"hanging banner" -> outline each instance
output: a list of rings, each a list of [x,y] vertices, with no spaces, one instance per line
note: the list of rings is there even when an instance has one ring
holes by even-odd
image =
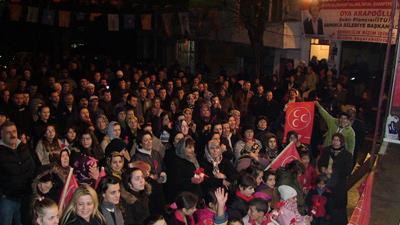
[[[180,24],[181,34],[184,35],[190,35],[190,30],[189,13],[187,12],[183,12],[178,14]]]
[[[54,25],[55,15],[55,11],[53,10],[48,9],[44,9],[43,11],[42,20],[42,24],[53,26]]]
[[[131,14],[125,14],[124,17],[124,29],[128,30],[130,29],[134,29],[135,27],[135,16]]]
[[[93,22],[94,20],[95,22],[96,18],[100,17],[102,14],[103,13],[95,12],[94,13],[90,13],[89,17],[89,21]]]
[[[314,102],[292,102],[287,105],[285,121],[284,132],[284,138],[283,142],[286,143],[286,136],[289,131],[294,131],[298,133],[300,142],[306,144],[310,144],[313,126],[314,114]]]
[[[38,22],[39,12],[39,8],[37,7],[28,6],[27,9],[27,16],[26,20],[27,22],[36,23]]]
[[[303,0],[302,9],[303,30],[306,37],[314,37],[335,40],[356,41],[369,42],[386,43],[389,30],[392,4],[392,0],[350,0]],[[395,23],[392,42],[395,43],[397,30],[398,10],[394,20]]]
[[[392,90],[390,98],[390,104],[385,126],[385,136],[384,141],[394,143],[400,144],[400,45],[397,43],[397,53],[395,67],[393,75],[392,86]]]
[[[71,12],[69,11],[59,11],[59,25],[58,23],[59,27],[61,27],[68,28],[70,24]]]
[[[108,14],[108,31],[119,31],[119,15],[117,14]]]
[[[20,18],[22,11],[22,5],[15,4],[11,4],[9,10],[10,8],[10,14],[9,14],[11,22],[12,21],[19,21],[20,19]]]
[[[370,223],[371,209],[371,201],[373,188],[374,178],[374,172],[371,172],[366,179],[364,187],[360,197],[354,210],[349,220],[348,225],[369,225]]]
[[[149,31],[152,29],[152,15],[150,14],[145,14],[141,15],[141,20],[142,30]]]
[[[173,14],[171,13],[164,13],[166,14],[162,14],[162,20],[165,34],[169,37],[172,36],[172,24]]]

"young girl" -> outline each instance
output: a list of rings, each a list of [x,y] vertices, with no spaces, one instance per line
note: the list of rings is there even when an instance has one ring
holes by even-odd
[[[59,223],[58,207],[56,203],[52,200],[48,198],[37,198],[33,203],[33,216],[34,216],[33,220],[33,224],[36,225],[58,225]]]
[[[171,225],[195,225],[195,221],[193,215],[195,213],[197,204],[198,202],[198,196],[193,194],[189,192],[183,192],[177,196],[175,203],[176,207],[176,208],[169,219],[168,224]]]
[[[291,224],[300,225],[309,225],[311,220],[309,216],[301,216],[301,215],[298,210],[297,199],[297,193],[295,189],[287,185],[282,185],[278,187],[278,190],[280,194],[283,205],[278,209],[279,214],[277,220],[280,225],[293,225]]]
[[[315,182],[317,175],[316,171],[314,167],[310,162],[310,155],[307,153],[302,153],[301,156],[301,163],[303,164],[305,171],[304,169],[304,173],[298,176],[298,180],[300,184],[303,188],[303,191],[306,195],[310,189],[311,190],[315,185]]]
[[[40,140],[37,145],[35,150],[38,158],[42,166],[43,165],[48,165],[55,162],[59,157],[61,150],[61,142],[58,138],[56,134],[56,130],[54,125],[47,125],[46,128],[45,132]]]
[[[205,204],[205,208],[201,209],[198,209],[196,213],[197,225],[205,225],[214,224],[214,219],[216,215],[218,208],[218,204],[219,204],[218,200],[225,197],[225,189],[220,187],[212,191],[210,191],[206,194],[204,198]]]
[[[310,211],[310,213],[313,217],[312,225],[323,225],[327,224],[328,210],[327,206],[331,195],[330,191],[326,188],[326,184],[329,178],[325,175],[321,175],[317,177],[316,182],[317,185],[309,191],[306,200],[306,204],[307,204]]]

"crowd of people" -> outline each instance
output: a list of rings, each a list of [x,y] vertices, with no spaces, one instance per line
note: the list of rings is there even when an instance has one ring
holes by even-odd
[[[125,225],[181,224],[190,225],[230,224],[261,225],[306,225],[347,225],[347,193],[346,182],[356,161],[365,134],[362,119],[369,108],[359,104],[348,105],[355,96],[346,90],[348,83],[345,77],[337,77],[324,63],[313,60],[308,64],[302,62],[294,69],[290,64],[283,77],[272,76],[266,80],[246,80],[244,76],[221,73],[206,77],[201,71],[191,75],[177,66],[163,67],[154,64],[114,63],[110,61],[92,61],[82,56],[66,57],[59,61],[46,57],[33,60],[22,59],[0,71],[0,121],[1,129],[0,152],[0,225],[36,224],[41,225]],[[311,144],[300,143],[297,132],[288,131],[286,144],[282,142],[286,107],[289,102],[314,101],[317,108]],[[265,170],[288,143],[293,141],[302,159],[293,161],[276,171]],[[61,194],[71,169],[79,185],[70,199],[64,199]]]

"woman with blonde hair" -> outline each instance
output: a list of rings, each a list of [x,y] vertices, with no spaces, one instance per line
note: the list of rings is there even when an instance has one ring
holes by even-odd
[[[83,225],[81,224],[90,225],[106,225],[105,219],[99,210],[99,203],[96,191],[88,185],[84,184],[78,188],[74,193],[70,203],[65,210],[61,219],[60,225]]]

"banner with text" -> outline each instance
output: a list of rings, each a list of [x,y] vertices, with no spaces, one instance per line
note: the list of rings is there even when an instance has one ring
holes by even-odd
[[[334,40],[357,41],[369,42],[386,43],[390,24],[391,11],[392,5],[392,0],[351,0],[303,0],[302,9],[302,18],[304,33],[306,37],[315,37]],[[392,42],[395,43],[397,30],[398,10],[396,11]]]
[[[394,66],[393,72],[393,76],[391,84],[392,86],[392,91],[390,96],[390,105],[387,116],[386,120],[385,131],[385,141],[400,144],[400,45],[397,44],[397,51],[396,62]],[[399,43],[400,39],[399,38],[398,43]]]

